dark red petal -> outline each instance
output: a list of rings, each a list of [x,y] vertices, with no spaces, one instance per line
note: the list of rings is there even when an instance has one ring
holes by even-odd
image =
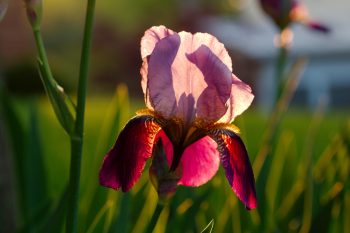
[[[104,186],[116,189],[122,188],[122,191],[126,192],[133,186],[140,177],[145,165],[147,159],[151,157],[154,141],[158,132],[162,128],[155,122],[154,117],[146,115],[148,116],[138,116],[131,119],[120,133],[115,144],[105,157],[99,175],[100,184]]]
[[[247,209],[252,209],[257,207],[257,203],[255,187],[255,182],[253,173],[251,165],[249,159],[247,151],[244,144],[239,136],[230,130],[226,129],[215,129],[210,132],[210,136],[216,141],[218,145],[218,149],[220,153],[220,159],[225,171],[226,176],[231,187],[238,197],[245,205]]]
[[[308,23],[307,21],[307,26],[311,28],[312,29],[325,33],[329,33],[330,32],[330,28],[320,23],[313,21],[309,21]]]

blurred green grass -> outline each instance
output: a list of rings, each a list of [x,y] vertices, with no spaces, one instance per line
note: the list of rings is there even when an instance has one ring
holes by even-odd
[[[264,165],[265,173],[257,179],[258,209],[247,212],[232,192],[221,168],[213,180],[199,188],[179,187],[171,204],[164,210],[154,232],[200,232],[214,218],[214,232],[349,232],[350,228],[348,221],[350,215],[349,186],[349,147],[342,133],[349,119],[348,112],[329,112],[319,115],[319,121],[316,125],[315,114],[306,110],[294,109],[288,111],[280,126],[277,141],[268,163]],[[104,155],[112,145],[120,129],[137,110],[144,107],[143,100],[136,99],[129,102],[125,88],[119,88],[114,96],[100,96],[90,97],[87,102],[84,151],[81,180],[81,201],[79,214],[80,222],[80,232],[143,232],[156,206],[157,197],[148,180],[148,169],[146,168],[140,180],[130,192],[125,194],[98,186],[98,171]],[[45,97],[33,99],[15,99],[14,108],[26,130],[31,127],[30,114],[34,102],[37,111],[38,136],[41,142],[46,183],[49,199],[57,201],[65,190],[69,173],[69,140],[58,123],[48,101]],[[252,163],[260,147],[267,120],[267,116],[251,108],[235,121],[241,131],[241,135],[246,144]]]

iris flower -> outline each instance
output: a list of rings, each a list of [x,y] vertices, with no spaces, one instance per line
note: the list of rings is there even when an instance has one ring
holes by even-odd
[[[296,22],[305,25],[310,28],[323,32],[328,32],[329,30],[327,27],[311,19],[305,6],[297,0],[260,0],[261,5],[266,14],[270,16],[281,31],[287,28],[291,22]]]
[[[169,166],[169,173],[180,173],[176,185],[180,185],[196,187],[208,182],[217,172],[220,162],[224,169],[228,181],[235,193],[248,209],[256,208],[255,180],[245,146],[238,133],[237,128],[230,123],[237,116],[248,108],[254,97],[249,86],[232,74],[231,60],[223,44],[210,34],[202,33],[193,34],[186,32],[177,33],[163,26],[148,28],[141,41],[141,54],[143,62],[140,73],[142,77],[141,84],[147,109],[138,112],[125,126],[118,137],[115,144],[105,157],[100,172],[100,181],[101,185],[126,192],[135,184],[140,177],[147,160],[151,158],[155,159],[154,152],[157,142],[161,139]]]

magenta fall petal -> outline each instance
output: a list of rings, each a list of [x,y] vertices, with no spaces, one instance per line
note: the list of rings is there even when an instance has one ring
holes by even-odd
[[[151,116],[139,116],[130,120],[121,132],[115,144],[105,157],[99,175],[101,185],[115,189],[121,189],[125,192],[129,190],[134,185],[141,175],[147,159],[151,158],[153,145],[160,128],[153,120]]]
[[[241,201],[246,205],[247,209],[252,209],[257,207],[257,205],[254,176],[251,165],[249,159],[247,151],[241,139],[238,135],[231,131],[226,129],[217,129],[212,132],[212,136],[219,146],[218,149],[220,153],[220,157],[222,165],[225,170],[226,177],[233,190]]]

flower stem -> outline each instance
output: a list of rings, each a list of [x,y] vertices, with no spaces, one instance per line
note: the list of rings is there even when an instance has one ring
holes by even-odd
[[[95,0],[88,0],[86,14],[83,40],[81,58],[79,78],[77,98],[76,118],[74,132],[71,137],[71,159],[70,170],[69,193],[66,226],[66,232],[73,233],[77,232],[79,198],[80,176],[83,143],[84,121],[85,110],[86,94],[89,63],[92,38],[93,23],[95,3]]]
[[[278,61],[277,59],[276,70],[276,85],[277,85],[275,97],[274,101],[274,105],[275,105],[280,97],[281,97],[283,89],[285,85],[285,71],[287,63],[288,53],[288,49],[286,46],[282,46],[279,48]]]
[[[46,77],[47,77],[49,82],[54,82],[54,79],[49,65],[43,40],[41,35],[41,31],[40,28],[33,28],[33,32],[37,48],[38,49],[38,53],[40,60],[42,63]]]
[[[149,223],[145,232],[148,233],[152,233],[156,225],[156,223],[157,223],[161,213],[164,207],[164,205],[158,203],[155,210]]]
[[[272,147],[276,138],[277,131],[281,121],[284,115],[288,108],[290,102],[297,87],[302,73],[306,65],[307,61],[303,58],[296,60],[287,76],[284,86],[282,89],[281,94],[277,102],[274,106],[274,108],[268,120],[266,128],[262,138],[262,145],[259,150],[254,162],[253,167],[254,172],[256,179],[258,179],[261,171],[266,159],[267,155],[271,153]]]

